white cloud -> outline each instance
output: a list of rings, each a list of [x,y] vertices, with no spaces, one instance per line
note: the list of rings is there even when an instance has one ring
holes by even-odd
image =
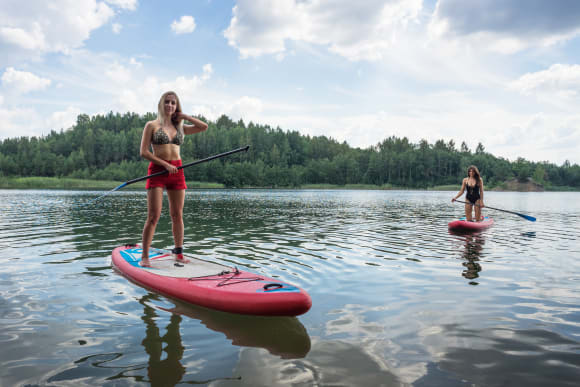
[[[541,112],[530,116],[523,116],[503,132],[492,138],[486,150],[496,155],[502,155],[512,160],[520,156],[532,161],[550,161],[560,165],[567,159],[578,163],[577,150],[580,143],[580,114],[550,114]]]
[[[143,63],[138,61],[133,57],[131,57],[129,61],[129,63],[137,68],[141,68],[143,65]]]
[[[531,47],[547,47],[570,39],[580,34],[580,2],[574,1],[559,2],[557,7],[553,3],[542,0],[514,0],[510,1],[500,0],[472,1],[456,0],[438,0],[435,12],[429,26],[430,35],[440,38],[463,40],[470,43],[473,47],[486,49],[504,54],[512,54]]]
[[[0,138],[10,138],[25,136],[36,136],[40,135],[41,120],[37,112],[31,108],[0,108],[0,122],[4,123],[0,127]]]
[[[525,95],[541,93],[555,93],[561,96],[577,96],[580,92],[580,65],[553,64],[548,69],[532,73],[527,73],[509,85],[510,88],[516,90]]]
[[[55,129],[53,130],[67,129],[73,126],[76,122],[77,117],[83,112],[77,107],[69,106],[66,110],[62,111],[58,111],[51,114],[47,120],[45,121],[46,129]]]
[[[116,97],[118,102],[121,107],[118,111],[129,112],[133,112],[143,114],[149,111],[154,112],[156,111],[155,105],[153,103],[155,98],[143,98],[143,96],[138,95],[138,93],[131,89],[124,89],[119,92]],[[143,105],[145,100],[149,102],[148,106]]]
[[[131,80],[131,73],[129,69],[118,63],[113,63],[106,69],[105,74],[112,80],[117,83],[126,83]]]
[[[204,80],[206,80],[210,78],[213,73],[213,67],[212,65],[208,63],[203,66],[203,73],[201,78]]]
[[[111,96],[116,95],[121,87],[139,87],[146,75],[145,67],[139,62],[110,51],[100,52],[94,52],[84,49],[71,50],[70,55],[62,56],[59,60],[59,66],[52,70],[51,77],[54,81],[62,84],[65,91],[58,94],[63,95],[70,94],[65,97],[67,106],[72,101],[73,95],[87,108],[91,106],[100,106],[96,109],[90,109],[86,114],[91,114],[96,110],[111,109]]]
[[[113,23],[111,26],[112,32],[115,34],[120,34],[120,33],[122,29],[122,25],[118,23]]]
[[[198,105],[194,104],[191,109],[191,113],[193,114],[202,116],[209,120],[213,120],[214,121],[218,119],[221,114],[223,114],[221,109],[215,106],[211,106],[207,104],[202,104]]]
[[[303,42],[325,46],[332,52],[352,60],[380,60],[399,35],[404,33],[408,24],[417,22],[422,6],[422,0],[369,0],[362,2],[355,2],[347,0],[317,1],[306,2],[297,0],[281,0],[274,3],[267,0],[239,0],[233,10],[233,15],[228,28],[223,32],[229,44],[238,49],[243,58],[252,57],[268,54],[275,54],[280,59],[286,48],[286,41]]]
[[[73,48],[80,47],[89,36],[92,31],[107,23],[114,14],[113,10],[104,3],[93,0],[53,0],[49,1],[41,0],[31,0],[18,3],[17,7],[10,1],[0,1],[0,44],[5,44],[27,50],[46,52],[66,52]]]
[[[252,121],[262,124],[274,124],[271,110],[273,106],[269,106],[263,102],[260,98],[245,96],[229,99],[227,95],[222,98],[214,99],[220,101],[213,104],[208,103],[205,101],[200,104],[194,104],[191,109],[192,114],[200,115],[210,120],[217,120],[221,115],[225,115],[235,121],[242,119],[246,122]],[[268,112],[264,111],[268,108]]]
[[[81,110],[72,106],[63,111],[57,111],[50,114],[47,118],[41,114],[34,108],[29,107],[25,108],[18,107],[8,108],[0,108],[0,121],[4,123],[0,130],[0,139],[5,138],[11,138],[25,136],[29,137],[34,136],[39,137],[47,134],[52,130],[68,129],[75,123],[78,115],[81,114]]]
[[[261,100],[257,98],[247,96],[243,96],[233,103],[229,108],[224,111],[224,113],[234,120],[238,120],[241,118],[248,120],[256,119],[263,110],[263,104]]]
[[[211,77],[213,69],[210,63],[203,66],[201,75],[195,75],[191,77],[181,76],[169,81],[162,81],[156,77],[150,76],[143,81],[139,80],[133,87],[112,92],[116,97],[115,110],[122,112],[130,111],[142,114],[147,112],[156,111],[158,102],[161,95],[168,90],[174,90],[179,97],[183,108],[187,111],[189,106],[195,105],[195,101],[203,100],[204,96],[200,89],[204,88],[206,83]]]
[[[11,27],[5,26],[0,27],[0,40],[10,44],[18,46],[26,50],[45,50],[47,44],[44,33],[41,26],[36,22],[32,22],[29,26],[29,28]]]
[[[129,10],[133,11],[137,9],[138,0],[106,0],[107,3],[120,8]]]
[[[194,18],[191,16],[185,15],[181,17],[179,21],[173,21],[171,25],[171,29],[177,34],[180,34],[191,33],[195,30],[196,26]]]
[[[8,67],[1,77],[2,83],[6,89],[13,91],[19,94],[23,94],[31,91],[42,90],[47,88],[51,84],[51,80],[49,79],[39,77],[29,72],[15,70],[14,68]]]

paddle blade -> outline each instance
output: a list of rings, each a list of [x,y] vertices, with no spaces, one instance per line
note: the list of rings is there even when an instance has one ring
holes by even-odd
[[[113,189],[83,204],[78,204],[73,207],[73,209],[79,209],[93,204],[101,199],[106,196],[121,189],[127,185],[127,182],[125,182]]]
[[[528,215],[522,214],[517,214],[521,217],[527,220],[534,222],[536,221],[536,218]]]

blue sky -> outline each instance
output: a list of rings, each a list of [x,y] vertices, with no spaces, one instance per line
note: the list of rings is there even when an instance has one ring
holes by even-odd
[[[155,111],[160,93],[170,89],[178,92],[185,110],[214,120],[221,115],[312,135],[327,135],[356,147],[369,147],[390,136],[407,137],[413,142],[443,140],[465,141],[472,150],[481,141],[488,152],[514,161],[519,156],[535,161],[580,163],[580,2],[575,0],[478,0],[368,0],[357,2],[342,0],[196,0],[167,2],[136,0],[2,0],[0,10],[0,138],[37,135],[71,127],[80,113],[93,114]]]

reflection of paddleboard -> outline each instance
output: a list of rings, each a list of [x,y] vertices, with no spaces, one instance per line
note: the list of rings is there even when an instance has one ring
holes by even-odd
[[[215,263],[194,258],[188,256],[190,263],[177,263],[168,251],[150,248],[149,256],[152,267],[140,267],[142,249],[134,244],[115,248],[112,254],[113,265],[127,277],[143,286],[165,295],[198,305],[227,312],[256,315],[295,316],[307,312],[312,304],[310,296],[302,289],[281,281]]]
[[[311,345],[310,338],[305,328],[296,317],[282,316],[253,316],[227,313],[181,302],[177,300],[172,300],[176,307],[171,309],[159,308],[172,313],[182,315],[199,320],[208,328],[214,331],[224,333],[227,338],[231,340],[233,345],[239,346],[263,348],[267,350],[272,354],[279,356],[284,359],[304,358],[310,350]]]
[[[458,220],[453,221],[448,224],[448,228],[451,230],[462,231],[472,231],[481,230],[490,227],[494,222],[492,218],[486,217],[485,216],[484,220],[479,222],[467,221],[465,217]]]

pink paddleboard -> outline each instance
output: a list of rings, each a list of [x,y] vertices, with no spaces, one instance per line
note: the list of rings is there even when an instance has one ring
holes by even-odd
[[[186,256],[190,263],[179,263],[172,258],[169,251],[151,248],[149,254],[151,267],[140,267],[142,249],[134,244],[115,248],[112,253],[112,264],[125,276],[137,284],[164,295],[185,301],[189,303],[227,312],[254,315],[296,316],[307,312],[312,304],[310,296],[300,288],[282,281],[216,263]]]
[[[453,221],[448,224],[448,228],[451,230],[460,231],[475,231],[484,229],[490,227],[494,223],[493,218],[485,217],[483,221],[477,222],[472,221],[468,221],[463,218]]]

